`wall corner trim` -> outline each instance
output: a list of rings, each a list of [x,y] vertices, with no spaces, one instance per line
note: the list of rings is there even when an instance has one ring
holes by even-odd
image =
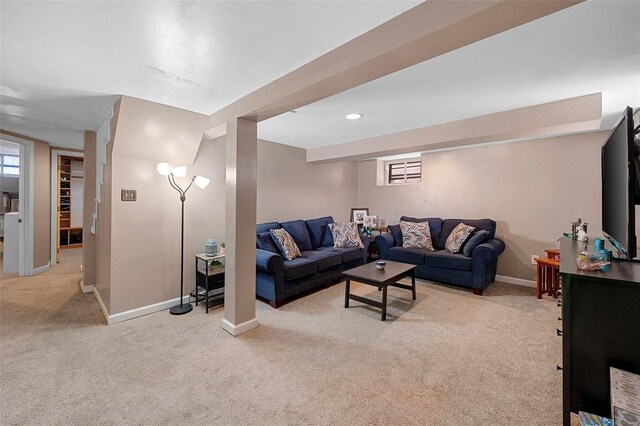
[[[107,316],[107,323],[110,325],[136,318],[168,309],[180,302],[180,298],[173,299],[142,307]],[[183,296],[183,303],[189,303],[190,296]]]
[[[31,275],[35,275],[48,271],[50,268],[50,262],[47,263],[47,264],[37,268],[34,268]]]
[[[498,281],[506,283],[518,285],[523,286],[536,288],[537,284],[535,280],[529,280],[506,276],[498,275],[496,275],[495,280]]]
[[[99,293],[96,288],[95,290],[91,292],[93,293],[99,305],[107,323],[108,325],[109,323],[109,315],[105,305],[104,304]]]
[[[223,322],[223,329],[234,337],[253,329],[258,326],[257,318],[253,318],[253,319],[237,325],[233,324],[226,319],[223,319],[222,324]]]

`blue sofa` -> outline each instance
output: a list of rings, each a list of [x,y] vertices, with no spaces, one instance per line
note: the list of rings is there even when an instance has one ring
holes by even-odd
[[[328,216],[316,219],[287,221],[281,223],[275,222],[258,224],[256,228],[257,236],[256,267],[256,295],[269,301],[272,307],[279,308],[286,299],[318,287],[326,287],[342,278],[342,271],[361,265],[366,261],[370,239],[367,235],[360,235],[365,249],[353,248],[333,248],[333,236],[327,225],[334,222],[332,217]],[[300,249],[301,257],[288,261],[283,258],[275,245],[270,246],[269,230],[284,228],[292,237]]]
[[[402,235],[399,225],[389,225],[389,233],[376,236],[375,241],[381,258],[393,261],[418,265],[415,271],[417,277],[429,280],[470,288],[478,295],[482,295],[484,289],[495,280],[498,256],[504,252],[505,245],[502,240],[495,238],[496,222],[489,219],[470,220],[464,219],[416,218],[403,216],[400,220],[410,222],[419,222],[428,221],[435,251],[402,247]],[[444,246],[447,238],[456,226],[462,222],[471,226],[489,231],[488,240],[474,248],[468,257],[461,253],[449,253]]]

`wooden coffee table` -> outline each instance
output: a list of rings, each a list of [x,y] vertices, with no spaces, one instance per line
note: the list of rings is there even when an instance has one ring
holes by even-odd
[[[387,286],[394,286],[412,291],[413,300],[416,300],[415,271],[416,265],[407,264],[396,262],[386,261],[386,267],[382,272],[376,268],[375,263],[371,263],[352,269],[343,272],[346,278],[345,297],[345,308],[348,308],[350,299],[382,309],[382,321],[386,321],[387,299]],[[379,291],[382,290],[382,302],[377,301],[359,296],[350,294],[350,281],[352,280],[377,287]],[[399,280],[407,276],[411,276],[412,286],[398,283]]]

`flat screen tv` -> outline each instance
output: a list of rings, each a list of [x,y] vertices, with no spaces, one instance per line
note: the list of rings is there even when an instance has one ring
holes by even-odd
[[[627,107],[614,126],[602,148],[602,231],[618,252],[618,258],[629,260],[637,256],[637,247],[635,231],[635,205],[640,200],[640,196],[637,192],[638,164],[638,149],[635,143],[633,115],[633,108]]]

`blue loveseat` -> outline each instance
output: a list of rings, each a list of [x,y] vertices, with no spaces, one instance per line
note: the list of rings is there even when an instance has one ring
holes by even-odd
[[[381,258],[394,261],[418,265],[415,271],[417,277],[429,280],[470,288],[478,295],[482,295],[483,290],[491,283],[495,281],[498,256],[504,252],[505,245],[502,240],[495,238],[496,222],[489,219],[470,220],[464,219],[416,218],[403,216],[400,220],[410,222],[419,222],[428,221],[435,251],[402,247],[402,235],[399,225],[389,225],[389,233],[376,236],[375,240]],[[476,230],[485,230],[489,232],[486,241],[476,246],[467,256],[462,253],[449,253],[444,246],[447,238],[456,226],[462,222],[468,225],[476,227]]]
[[[334,248],[333,236],[327,225],[334,222],[332,216],[308,220],[299,220],[258,224],[256,228],[257,235],[256,270],[256,295],[268,300],[272,307],[279,308],[284,300],[317,287],[326,287],[342,278],[342,271],[361,265],[366,261],[370,239],[365,235],[360,235],[365,248]],[[292,237],[300,249],[301,257],[288,261],[284,259],[270,237],[270,230],[284,228]]]

